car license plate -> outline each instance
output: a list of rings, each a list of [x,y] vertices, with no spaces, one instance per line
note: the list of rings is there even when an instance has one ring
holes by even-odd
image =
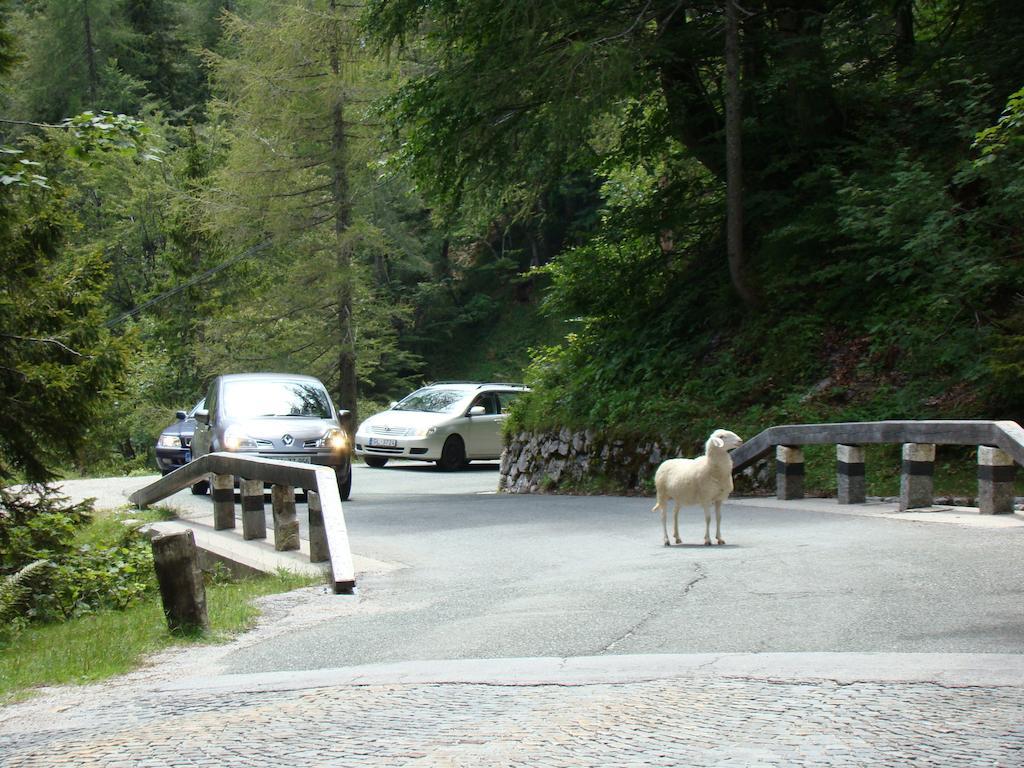
[[[192,456],[191,451],[186,450],[184,454],[184,463],[188,463],[192,460]]]
[[[277,458],[286,461],[300,463],[311,463],[311,456],[277,456],[273,458]]]
[[[397,447],[397,440],[395,439],[374,438],[370,437],[368,443],[370,447]]]

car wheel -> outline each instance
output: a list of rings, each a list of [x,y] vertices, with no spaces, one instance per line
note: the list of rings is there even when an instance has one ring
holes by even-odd
[[[351,466],[343,468],[336,468],[336,474],[339,494],[341,501],[346,501],[350,498],[352,482]],[[344,475],[341,473],[344,468]]]
[[[452,471],[463,467],[466,462],[466,454],[464,441],[459,435],[452,435],[447,438],[442,449],[441,457],[437,462],[438,468],[444,471]]]
[[[209,481],[203,480],[193,484],[191,487],[191,493],[194,495],[206,495],[209,489]]]
[[[366,465],[372,468],[383,468],[387,463],[388,459],[384,457],[365,456],[364,461]]]

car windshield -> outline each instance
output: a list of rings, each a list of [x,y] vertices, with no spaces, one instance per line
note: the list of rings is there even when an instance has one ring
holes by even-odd
[[[238,380],[225,382],[222,399],[225,416],[233,418],[288,417],[331,418],[331,409],[326,392],[318,385],[304,382],[263,380]]]
[[[447,413],[456,411],[461,403],[466,399],[468,393],[463,390],[443,389],[424,389],[413,393],[394,406],[393,410],[404,411],[418,411],[438,413]]]

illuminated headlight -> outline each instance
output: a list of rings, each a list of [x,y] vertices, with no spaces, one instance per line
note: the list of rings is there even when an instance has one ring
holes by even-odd
[[[230,451],[234,451],[244,449],[257,449],[257,441],[246,434],[236,427],[232,426],[225,431],[224,440],[224,447]]]
[[[167,435],[161,434],[158,439],[157,446],[165,448],[180,448],[181,446],[180,438],[176,435]]]
[[[349,447],[349,443],[347,435],[343,430],[337,429],[329,429],[321,439],[320,444],[332,450],[339,451],[345,450]]]
[[[420,427],[413,433],[415,437],[421,438],[430,436],[434,434],[437,430],[437,426],[431,426],[429,427]]]

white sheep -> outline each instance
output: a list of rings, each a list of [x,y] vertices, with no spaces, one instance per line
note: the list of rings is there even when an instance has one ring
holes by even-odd
[[[651,511],[660,510],[664,534],[664,546],[670,546],[667,525],[668,501],[674,501],[674,537],[677,544],[681,543],[678,526],[680,506],[703,505],[705,517],[705,545],[711,545],[709,533],[711,504],[715,506],[716,524],[716,540],[719,545],[725,544],[720,532],[721,504],[733,490],[732,461],[728,451],[741,445],[743,441],[739,436],[728,430],[718,429],[713,432],[705,444],[705,454],[695,459],[668,459],[660,465],[655,475],[657,502]]]

